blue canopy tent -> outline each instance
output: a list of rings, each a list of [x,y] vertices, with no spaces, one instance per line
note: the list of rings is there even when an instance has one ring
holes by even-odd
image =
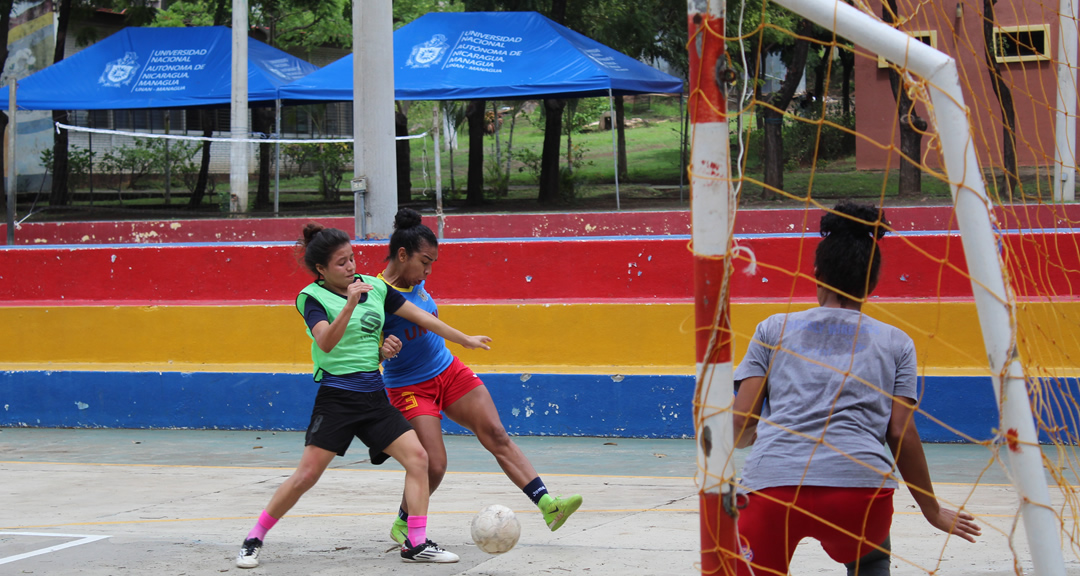
[[[232,30],[225,27],[151,28],[128,27],[56,63],[17,81],[15,100],[17,110],[104,110],[227,106],[231,104]],[[316,66],[257,40],[248,38],[248,102],[276,102],[278,88],[317,70]],[[0,90],[0,109],[9,110],[9,92]],[[275,213],[278,194],[275,189]]]
[[[16,107],[22,110],[91,110],[194,107],[228,105],[231,101],[231,29],[225,27],[159,28],[130,27],[122,30],[17,82]],[[317,70],[315,66],[257,40],[248,38],[249,61],[248,68],[249,102],[275,101],[279,87],[303,77]],[[0,94],[0,107],[7,110],[8,94]]]
[[[440,12],[427,14],[395,31],[393,36],[395,99],[407,100],[527,99],[542,97],[591,97],[654,93],[679,94],[683,92],[683,80],[658,70],[559,24],[535,12]],[[280,99],[288,101],[349,101],[353,99],[353,58],[352,53],[312,74],[279,89]],[[615,167],[616,204],[619,208],[618,171]],[[613,129],[613,155],[617,164]]]
[[[458,13],[428,13],[394,32],[394,79],[396,100],[521,99],[564,96],[579,97],[653,93],[683,93],[683,82],[561,25],[535,12],[504,12]],[[353,99],[353,58],[351,54],[312,74],[282,87],[279,96],[284,100],[348,101]]]

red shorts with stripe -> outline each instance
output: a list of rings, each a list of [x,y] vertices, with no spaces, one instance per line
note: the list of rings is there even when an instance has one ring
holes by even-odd
[[[808,536],[819,540],[826,553],[834,560],[841,563],[852,562],[874,550],[874,545],[881,544],[889,534],[893,510],[893,488],[851,488],[808,486],[798,487],[786,486],[765,489],[750,493],[748,505],[739,513],[738,524],[741,551],[744,561],[738,563],[737,575],[788,574],[789,564],[799,541]]]
[[[421,415],[428,415],[440,418],[443,407],[451,405],[473,389],[483,385],[482,380],[466,365],[455,356],[453,362],[442,372],[430,380],[412,385],[387,389],[390,401],[408,420]]]

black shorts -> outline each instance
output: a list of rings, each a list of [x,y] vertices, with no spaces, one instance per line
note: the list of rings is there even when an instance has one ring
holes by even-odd
[[[374,464],[385,460],[385,455],[380,456],[383,450],[403,434],[411,430],[411,426],[401,413],[391,405],[384,390],[373,392],[356,392],[328,386],[320,386],[316,398],[305,440],[305,446],[310,445],[334,452],[339,456],[344,456],[354,436],[360,439],[368,448]]]

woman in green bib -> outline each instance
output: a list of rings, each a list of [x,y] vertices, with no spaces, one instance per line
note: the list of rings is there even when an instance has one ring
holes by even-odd
[[[392,456],[406,469],[405,494],[410,510],[418,510],[418,516],[409,516],[408,537],[399,553],[405,562],[457,562],[458,556],[442,549],[425,536],[429,495],[427,454],[409,423],[388,401],[379,369],[379,359],[395,357],[402,344],[394,335],[382,340],[381,334],[385,316],[392,313],[469,349],[488,348],[489,337],[465,335],[409,302],[376,278],[356,274],[355,256],[347,233],[312,223],[305,227],[297,248],[299,260],[317,279],[301,291],[296,300],[296,309],[303,316],[312,342],[313,377],[320,384],[305,441],[305,447],[298,468],[278,489],[245,540],[235,563],[242,568],[255,568],[267,531],[316,483],[335,455],[344,456],[354,436],[368,447],[372,462],[377,465]]]

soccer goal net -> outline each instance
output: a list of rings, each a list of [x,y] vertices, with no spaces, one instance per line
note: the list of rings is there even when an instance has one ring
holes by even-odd
[[[879,244],[883,262],[876,290],[857,300],[866,315],[904,331],[915,343],[919,385],[915,420],[925,441],[963,444],[939,462],[928,449],[938,502],[973,514],[983,530],[977,546],[946,534],[913,535],[903,529],[905,517],[921,520],[897,469],[882,475],[898,480],[890,562],[896,574],[1066,573],[1080,568],[1080,536],[1077,532],[1078,436],[1077,356],[1080,352],[1076,284],[1080,279],[1080,245],[1074,232],[1080,213],[1073,202],[1076,165],[1077,16],[1074,3],[863,0],[745,0],[741,2],[689,1],[692,222],[695,266],[698,383],[695,421],[698,440],[703,573],[733,573],[739,561],[753,569],[752,546],[740,539],[737,517],[746,497],[738,464],[747,456],[735,448],[733,395],[732,376],[755,336],[755,326],[772,314],[802,311],[816,306],[818,289],[837,290],[816,278],[814,264],[819,220],[841,200],[875,205],[887,219],[867,222],[889,232]],[[815,436],[786,427],[781,432],[814,444],[816,453],[840,451],[822,432]],[[753,417],[759,430],[781,427],[766,409]],[[859,381],[847,362],[820,363]],[[772,356],[798,354],[779,341]],[[792,565],[815,554],[800,546]],[[795,206],[798,213],[770,209]],[[775,526],[779,538],[789,527]]]

